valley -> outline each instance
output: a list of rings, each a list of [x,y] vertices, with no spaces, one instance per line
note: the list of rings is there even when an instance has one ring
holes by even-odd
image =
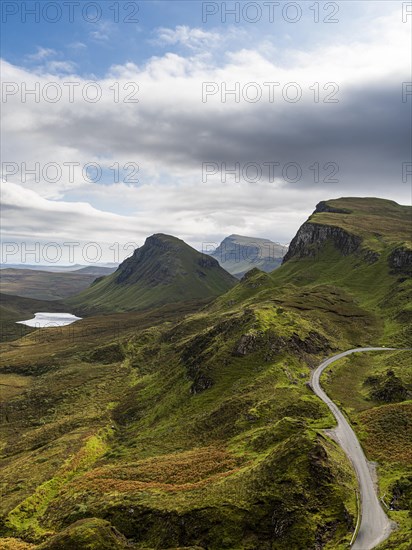
[[[0,549],[167,549],[176,548],[256,550],[310,549],[341,550],[349,547],[358,519],[357,479],[352,464],[329,432],[337,423],[327,405],[311,390],[311,373],[327,358],[353,348],[387,347],[408,348],[412,346],[411,319],[412,209],[383,199],[345,198],[321,202],[293,239],[280,267],[273,271],[248,270],[239,281],[224,270],[214,258],[204,256],[173,236],[155,234],[115,271],[75,295],[61,299],[59,309],[85,317],[69,326],[36,330],[1,345],[0,384],[8,390],[2,394],[1,467],[3,481],[0,530]],[[399,527],[375,548],[405,550],[409,549],[412,488],[410,446],[412,425],[410,351],[385,350],[345,356],[325,368],[321,383],[327,394],[339,406],[361,443],[367,460],[376,462],[380,496],[387,505],[386,514]],[[5,307],[13,321],[34,305],[9,297]]]

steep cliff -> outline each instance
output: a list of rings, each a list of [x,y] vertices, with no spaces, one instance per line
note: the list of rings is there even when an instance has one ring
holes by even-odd
[[[301,227],[296,235],[290,244],[289,249],[283,260],[285,262],[293,258],[312,257],[316,256],[317,254],[327,242],[332,242],[335,247],[345,256],[358,251],[363,240],[357,235],[353,235],[338,227],[323,225],[317,223],[305,222]]]
[[[412,249],[404,247],[398,247],[393,250],[388,259],[389,265],[392,270],[396,273],[402,273],[407,275],[412,276]]]
[[[315,257],[324,249],[326,244],[330,244],[344,256],[355,254],[364,262],[368,264],[376,262],[382,254],[387,254],[389,250],[396,246],[396,250],[390,260],[391,268],[401,271],[410,261],[410,249],[399,244],[411,241],[412,229],[411,208],[384,199],[368,198],[343,198],[320,202],[311,216],[300,228],[291,243],[283,263],[305,257]]]

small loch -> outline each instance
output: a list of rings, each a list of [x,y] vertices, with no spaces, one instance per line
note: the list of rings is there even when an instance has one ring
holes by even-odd
[[[17,323],[36,328],[46,328],[59,327],[69,325],[81,319],[81,318],[71,314],[67,313],[57,313],[39,312],[31,319],[22,321],[18,321]]]

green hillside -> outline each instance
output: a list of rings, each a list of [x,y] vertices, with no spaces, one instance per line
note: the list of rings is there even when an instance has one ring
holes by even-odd
[[[342,199],[322,203],[298,232],[281,267],[270,274],[255,269],[225,293],[195,312],[186,302],[157,309],[89,317],[54,333],[48,328],[41,343],[30,335],[4,348],[0,364],[0,382],[14,376],[17,392],[1,401],[6,420],[1,429],[3,493],[0,528],[4,548],[28,548],[37,550],[126,548],[145,549],[263,550],[306,549],[342,550],[347,549],[357,521],[356,482],[352,467],[340,448],[323,430],[334,425],[328,408],[309,389],[311,371],[325,356],[360,345],[407,345],[411,325],[408,227],[411,209],[378,199]],[[407,550],[409,542],[410,471],[409,432],[412,418],[411,407],[410,351],[372,354],[346,360],[325,375],[325,382],[352,420],[369,458],[377,461],[381,495],[396,508],[389,514],[400,526],[381,548]],[[136,271],[134,261],[96,285],[113,285],[116,273],[132,287],[144,284],[157,291],[159,265],[147,254],[139,259],[148,269]]]
[[[309,290],[315,288],[320,284],[333,285],[346,290],[358,304],[375,315],[382,326],[387,343],[411,344],[412,340],[412,208],[399,205],[392,201],[382,199],[356,198],[329,200],[318,205],[314,213],[300,229],[292,241],[281,270],[277,271],[273,276],[279,285],[289,282]]]
[[[148,238],[143,247],[137,249],[131,257],[124,261],[112,275],[99,279],[85,291],[66,301],[81,312],[100,311],[123,311],[145,309],[169,303],[212,298],[230,289],[237,280],[219,266],[217,261],[200,253],[179,239],[168,235],[158,234]]]

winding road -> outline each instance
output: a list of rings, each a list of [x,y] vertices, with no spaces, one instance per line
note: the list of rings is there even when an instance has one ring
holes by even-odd
[[[353,464],[358,480],[361,505],[361,520],[359,530],[355,540],[351,546],[352,550],[371,550],[390,535],[392,528],[392,524],[382,508],[366,458],[356,435],[343,414],[338,407],[321,388],[320,377],[323,371],[332,363],[350,354],[359,352],[393,350],[397,348],[389,348],[372,347],[368,348],[358,348],[345,351],[326,360],[319,365],[313,373],[311,382],[313,390],[328,406],[339,423],[333,432],[337,440]]]

